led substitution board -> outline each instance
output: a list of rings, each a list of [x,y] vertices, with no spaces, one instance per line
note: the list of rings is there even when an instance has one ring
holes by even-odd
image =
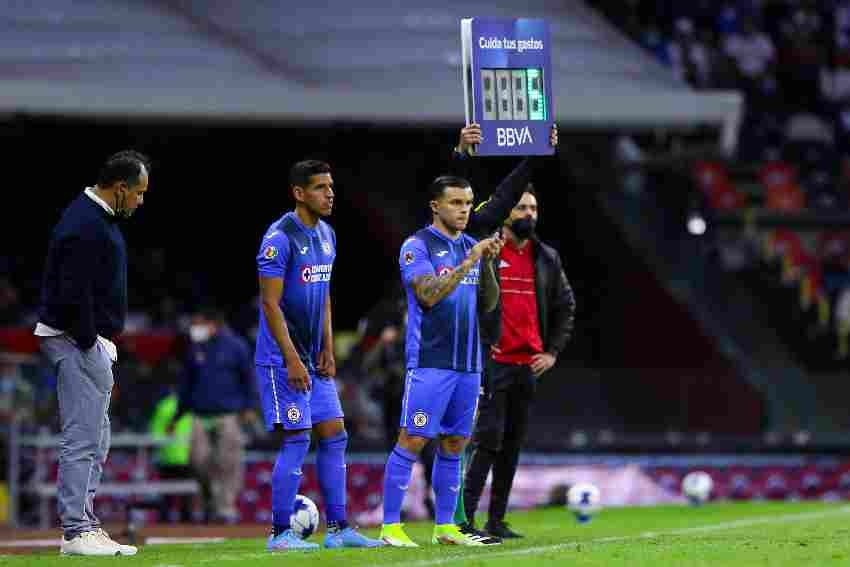
[[[552,102],[550,44],[549,30],[544,19],[505,19],[471,18],[461,20],[462,53],[466,124],[475,122],[481,125],[483,141],[476,149],[478,155],[550,155],[555,152],[549,143],[549,133],[554,122]]]

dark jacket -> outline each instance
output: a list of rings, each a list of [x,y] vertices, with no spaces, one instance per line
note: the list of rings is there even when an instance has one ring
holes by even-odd
[[[572,335],[576,305],[572,289],[565,274],[557,251],[534,237],[534,251],[535,283],[538,311],[539,327],[545,351],[557,356],[562,351]],[[501,302],[493,312],[479,314],[481,340],[484,345],[490,346],[498,343],[501,327]]]
[[[515,205],[521,198],[524,191],[531,179],[538,161],[531,158],[524,158],[514,169],[496,188],[490,197],[475,207],[465,232],[474,238],[479,240],[490,236],[501,227]],[[464,166],[469,159],[456,154],[455,161]],[[461,174],[468,175],[465,167]]]
[[[211,416],[238,412],[254,407],[257,396],[255,383],[253,357],[251,350],[243,339],[227,328],[223,328],[206,342],[191,345],[187,353],[184,370],[184,378],[178,389],[179,402],[177,416],[189,411],[201,416]]]
[[[127,258],[126,245],[115,216],[111,215],[85,193],[81,193],[65,210],[52,234],[47,253],[39,312],[39,321],[49,326],[63,331],[73,338],[79,348],[87,350],[95,344],[97,334],[110,339],[123,331],[127,309]]]

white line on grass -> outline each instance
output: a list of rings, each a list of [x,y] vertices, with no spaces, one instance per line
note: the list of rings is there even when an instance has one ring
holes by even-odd
[[[487,558],[498,557],[532,555],[570,549],[574,549],[583,544],[595,544],[614,543],[642,539],[650,539],[662,536],[688,535],[718,531],[769,524],[780,524],[821,519],[850,513],[850,506],[843,506],[835,510],[768,516],[762,516],[709,525],[654,532],[644,532],[640,534],[629,536],[619,536],[596,538],[581,542],[573,542],[543,546],[538,546],[506,551],[495,551],[486,554]],[[480,559],[480,555],[453,555],[437,559],[403,562],[409,567],[426,567],[442,565],[474,559]],[[374,567],[391,567],[400,563],[396,563],[375,565]]]
[[[145,540],[145,545],[156,545],[179,544],[202,544],[221,543],[227,541],[225,537],[147,537]]]

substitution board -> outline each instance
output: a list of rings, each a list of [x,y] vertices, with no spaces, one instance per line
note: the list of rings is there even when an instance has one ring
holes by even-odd
[[[482,129],[482,143],[475,149],[478,155],[549,155],[555,152],[549,144],[549,133],[554,122],[551,80],[550,36],[546,21],[538,19],[506,19],[470,18],[461,20],[461,37],[466,124],[479,123]]]

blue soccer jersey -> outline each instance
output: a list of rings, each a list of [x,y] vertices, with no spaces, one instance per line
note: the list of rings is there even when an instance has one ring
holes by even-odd
[[[315,228],[306,227],[294,212],[289,212],[269,227],[262,241],[257,260],[259,276],[278,277],[284,279],[284,289],[280,305],[283,312],[291,339],[302,361],[310,372],[315,372],[318,355],[323,345],[325,303],[328,297],[333,264],[336,254],[336,238],[333,229],[321,219]],[[256,345],[255,361],[256,365],[285,367],[284,358],[261,309]]]
[[[406,338],[407,368],[433,368],[476,373],[482,371],[482,357],[477,314],[477,301],[479,278],[479,264],[470,271],[453,292],[429,309],[423,308],[417,300],[412,285],[413,279],[425,275],[439,276],[449,272],[462,263],[477,241],[464,234],[453,240],[429,225],[406,240],[401,248],[399,261],[402,279],[407,293],[408,311],[408,324]]]

